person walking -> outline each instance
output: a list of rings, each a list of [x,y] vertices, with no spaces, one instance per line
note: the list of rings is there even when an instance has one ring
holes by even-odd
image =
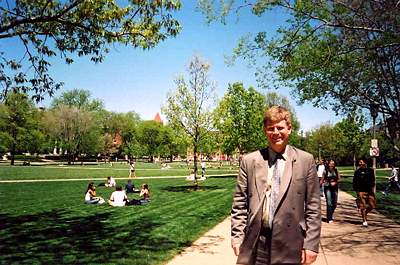
[[[203,179],[205,177],[206,167],[206,162],[204,161],[201,162],[202,177]]]
[[[396,188],[399,192],[400,190],[400,186],[398,174],[398,170],[392,163],[391,166],[392,168],[391,173],[388,179],[388,181],[389,181],[384,191],[382,192],[384,196],[388,196],[389,192],[391,191],[392,187]]]
[[[317,166],[317,174],[319,178],[320,182],[320,196],[323,197],[324,197],[324,189],[322,180],[324,173],[326,170],[326,168],[325,163],[323,159],[321,159],[320,158],[319,163]]]
[[[136,177],[135,168],[135,164],[136,164],[134,160],[130,160],[129,165],[129,178]]]
[[[320,200],[319,183],[315,165],[315,161],[312,155],[289,145],[288,140],[292,130],[291,116],[289,111],[285,108],[280,106],[272,106],[264,113],[264,132],[270,147],[244,155],[238,174],[231,214],[231,241],[233,250],[237,257],[237,264],[255,265],[268,264],[312,264],[316,259],[318,254],[321,228]]]
[[[368,213],[373,210],[376,206],[376,202],[374,190],[375,186],[375,175],[373,169],[367,167],[367,165],[364,159],[359,159],[359,168],[355,171],[353,179],[353,189],[357,195],[356,202],[357,206],[360,211],[363,222],[362,224],[365,228],[368,226],[367,217]]]
[[[340,175],[336,167],[335,162],[334,160],[330,159],[328,163],[328,168],[324,171],[323,176],[322,180],[321,178],[321,183],[324,188],[324,193],[326,201],[326,207],[327,221],[328,223],[332,223],[334,218],[333,215],[337,205],[338,193],[338,184],[340,179]]]

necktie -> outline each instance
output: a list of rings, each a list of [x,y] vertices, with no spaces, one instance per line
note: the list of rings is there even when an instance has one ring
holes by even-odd
[[[275,163],[272,178],[271,193],[270,200],[269,219],[268,217],[269,223],[269,227],[273,228],[272,227],[272,223],[275,211],[277,207],[278,203],[278,199],[280,187],[280,182],[279,161],[280,158],[278,154]]]

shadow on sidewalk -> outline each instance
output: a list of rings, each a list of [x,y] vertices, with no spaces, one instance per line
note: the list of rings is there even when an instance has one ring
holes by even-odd
[[[393,264],[394,258],[398,256],[398,252],[397,247],[400,242],[400,225],[380,214],[374,210],[368,216],[368,227],[363,227],[361,216],[356,206],[354,197],[344,192],[340,191],[338,205],[335,214],[335,219],[334,223],[330,224],[323,222],[321,242],[321,246],[326,255],[338,256],[339,255],[344,255],[350,258],[355,258],[354,263],[347,264],[362,264],[356,259],[362,259],[367,258],[379,263],[379,265],[388,264]],[[325,199],[322,199],[322,214],[325,218],[326,207],[325,209]],[[327,263],[331,265],[336,263]]]

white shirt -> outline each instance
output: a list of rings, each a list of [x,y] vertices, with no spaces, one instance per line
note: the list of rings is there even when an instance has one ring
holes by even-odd
[[[89,191],[87,191],[85,195],[85,201],[90,201],[91,200]]]
[[[264,210],[263,218],[264,226],[272,227],[272,221],[274,220],[269,220],[269,212],[271,197],[272,177],[273,176],[275,167],[278,166],[279,174],[280,178],[282,178],[286,164],[287,158],[287,147],[282,155],[283,159],[277,159],[275,163],[271,166],[269,164],[268,169],[268,174],[267,181],[268,189],[266,193],[266,198],[264,206]],[[274,155],[274,151],[271,150],[271,149],[267,149],[269,150],[269,156],[270,156]]]
[[[319,178],[322,178],[325,170],[325,166],[323,164],[319,164],[318,167],[318,169],[317,174]]]
[[[116,182],[114,178],[112,176],[108,182],[109,187],[115,187],[116,186]]]
[[[110,200],[114,202],[111,204],[114,206],[125,206],[126,201],[125,201],[127,197],[126,196],[125,191],[114,191],[111,195]]]
[[[398,169],[397,168],[393,168],[391,172],[391,176],[389,177],[394,177],[394,181],[396,181],[397,183],[398,179]]]

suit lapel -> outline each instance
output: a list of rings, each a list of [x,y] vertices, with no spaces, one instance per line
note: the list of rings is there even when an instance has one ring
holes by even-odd
[[[263,198],[265,191],[267,187],[268,166],[268,149],[263,149],[261,150],[260,151],[260,155],[256,160],[254,164],[255,166],[255,170],[254,172],[256,173],[255,178],[255,183],[258,194],[258,195],[260,202]]]
[[[288,188],[293,174],[293,166],[296,161],[295,153],[291,146],[287,146],[288,150],[287,151],[287,160],[285,164],[285,168],[282,176],[278,200],[279,201],[278,206]]]

